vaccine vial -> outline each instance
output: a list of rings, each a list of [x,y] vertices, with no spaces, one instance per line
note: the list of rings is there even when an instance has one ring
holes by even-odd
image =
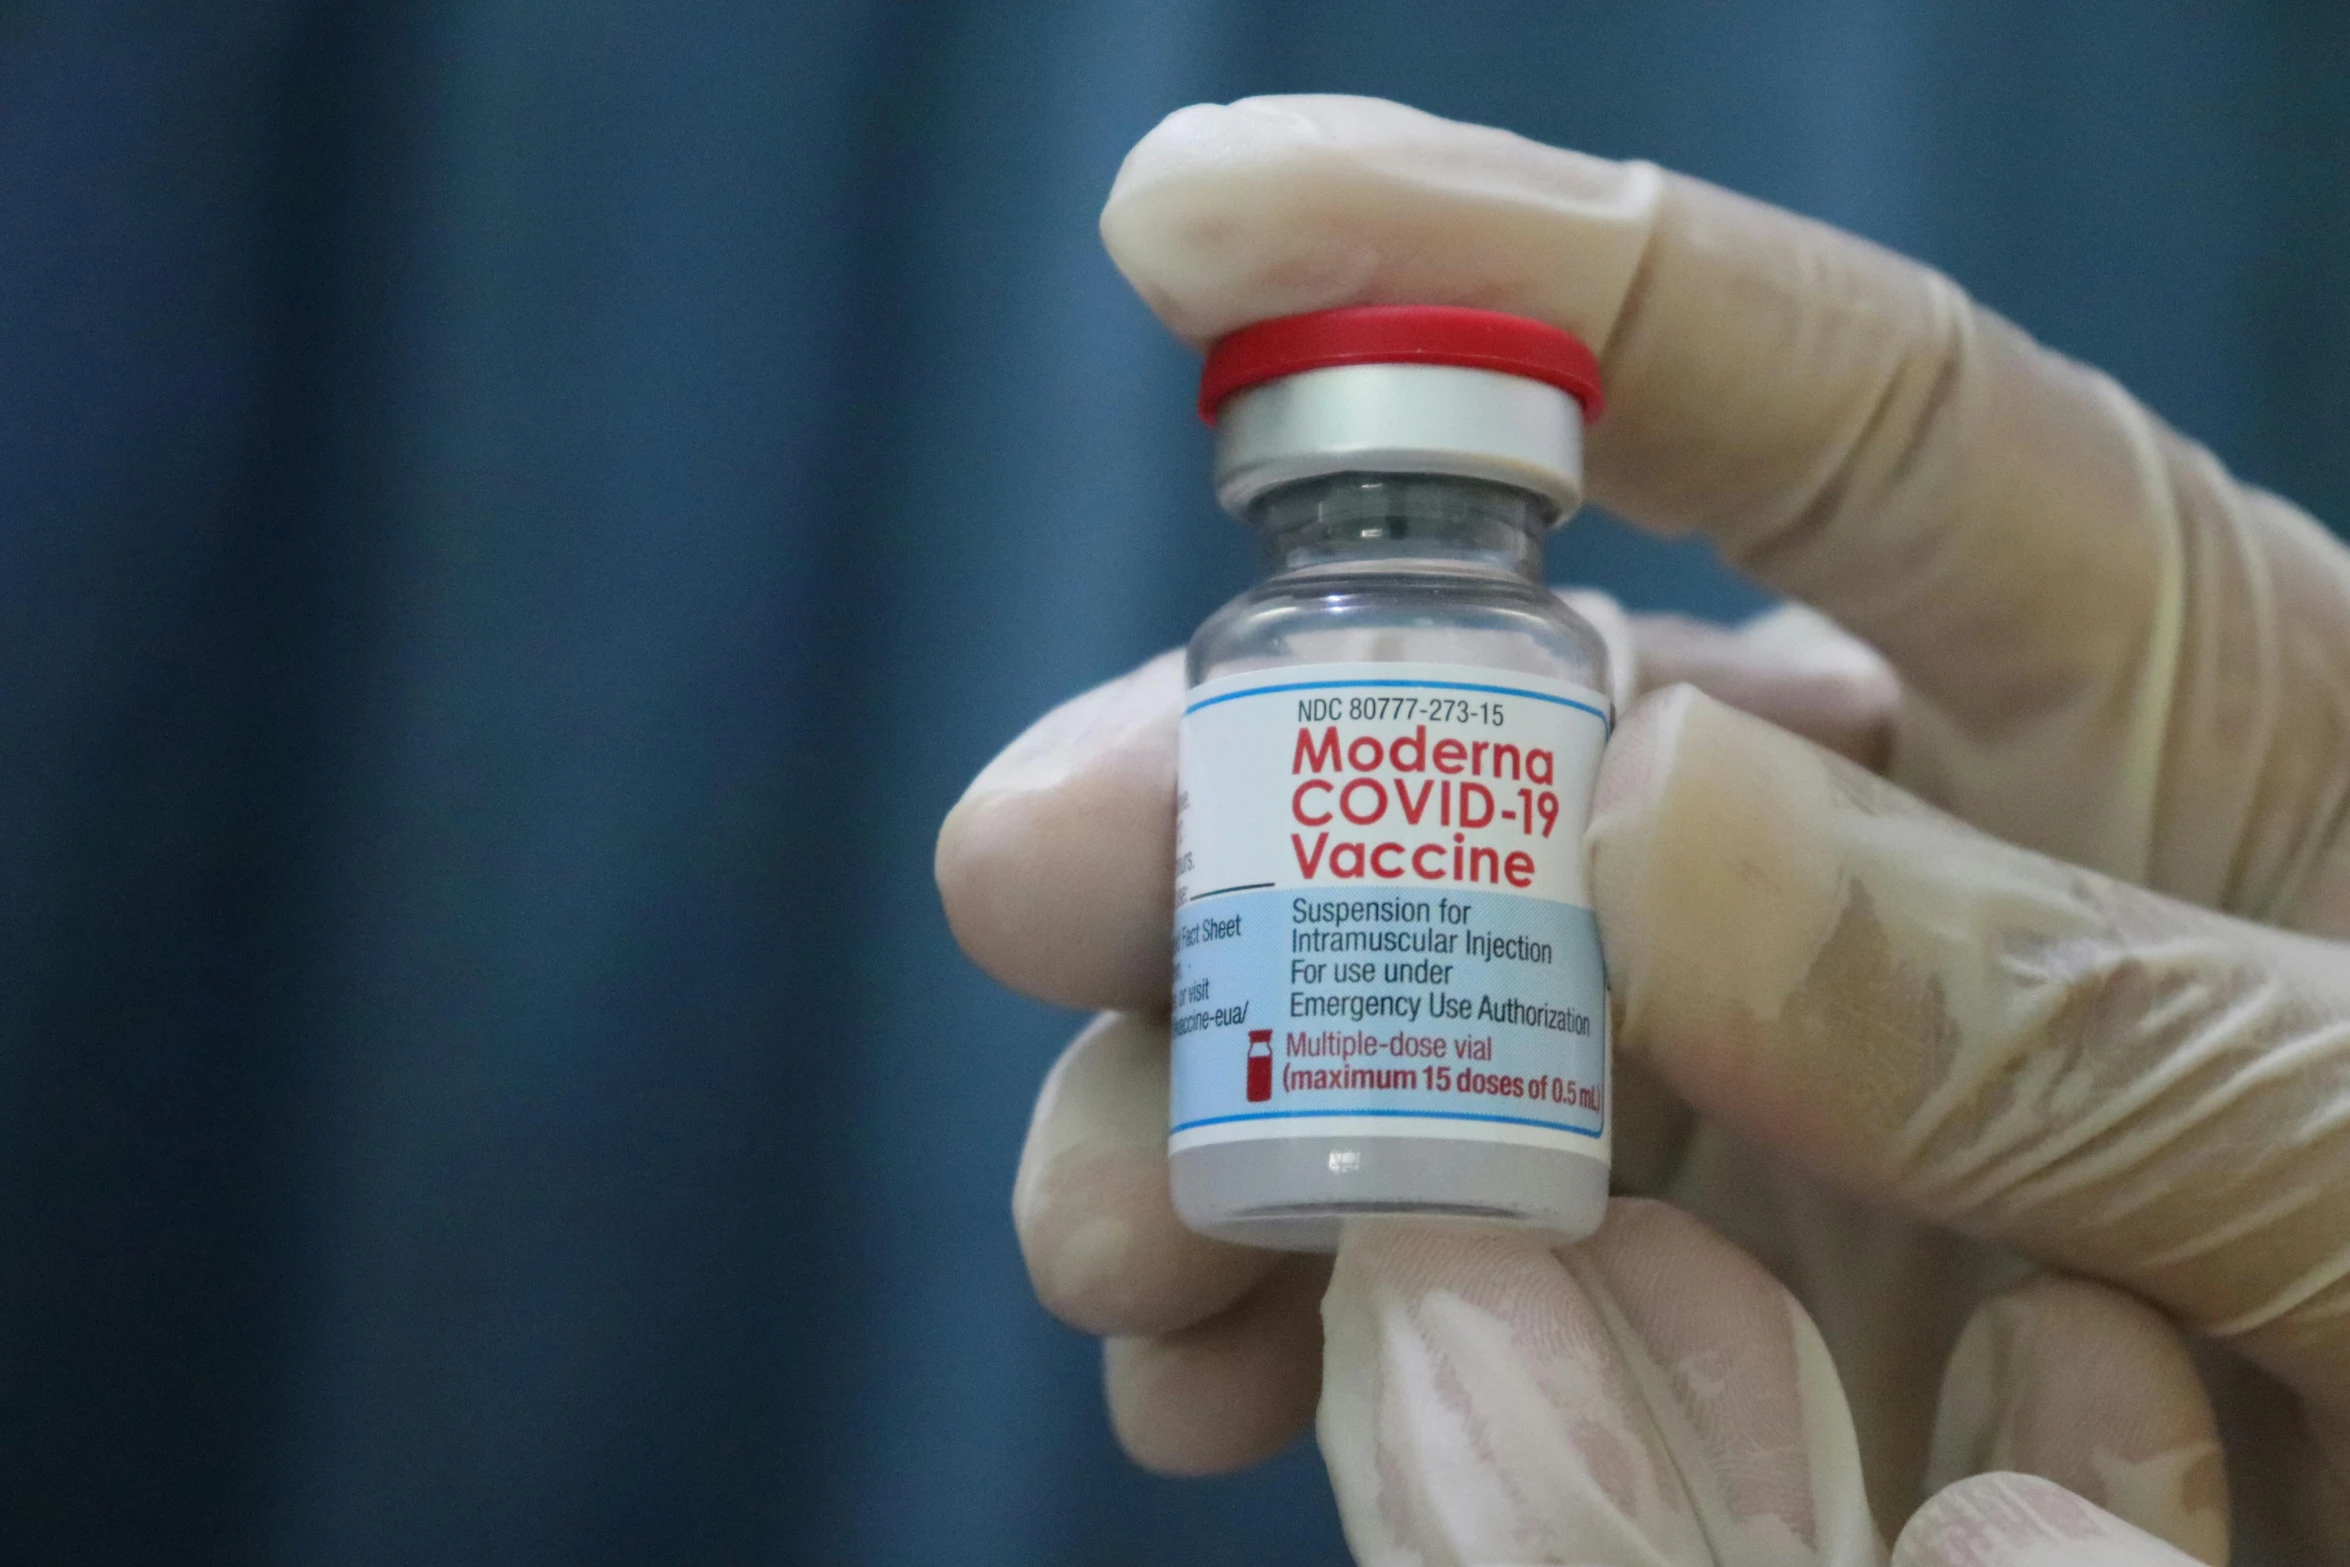
[[[1348,1216],[1411,1215],[1513,1225],[1562,1242],[1596,1230],[1606,1201],[1610,1143],[1609,1010],[1582,840],[1611,712],[1602,639],[1544,586],[1543,538],[1581,503],[1582,431],[1601,403],[1596,359],[1580,341],[1553,326],[1492,312],[1440,307],[1359,307],[1262,321],[1216,343],[1203,372],[1200,411],[1216,428],[1218,499],[1260,533],[1266,577],[1209,618],[1190,643],[1179,765],[1170,1153],[1174,1205],[1192,1229],[1249,1245],[1329,1251]]]

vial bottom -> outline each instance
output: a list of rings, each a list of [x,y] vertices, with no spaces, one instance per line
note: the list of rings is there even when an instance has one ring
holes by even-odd
[[[1194,1231],[1241,1244],[1290,1251],[1334,1252],[1345,1219],[1381,1215],[1521,1226],[1556,1244],[1582,1239],[1600,1226],[1608,1192],[1608,1164],[1586,1154],[1513,1144],[1416,1137],[1293,1137],[1210,1144],[1171,1154],[1171,1191],[1179,1214]]]

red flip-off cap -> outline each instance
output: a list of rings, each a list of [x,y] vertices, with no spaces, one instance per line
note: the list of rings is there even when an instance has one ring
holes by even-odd
[[[1500,312],[1455,306],[1354,306],[1270,319],[1237,329],[1210,348],[1200,381],[1199,412],[1213,426],[1222,403],[1234,393],[1274,379],[1316,369],[1363,364],[1424,364],[1458,366],[1514,375],[1553,385],[1578,400],[1586,423],[1598,419],[1603,402],[1597,358],[1574,334],[1546,323]]]

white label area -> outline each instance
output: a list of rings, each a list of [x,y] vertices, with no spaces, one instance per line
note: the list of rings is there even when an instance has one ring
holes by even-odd
[[[1585,886],[1583,834],[1610,715],[1605,697],[1580,686],[1476,666],[1381,662],[1289,666],[1214,679],[1189,693],[1180,739],[1171,1147],[1271,1136],[1412,1135],[1526,1143],[1607,1157],[1609,1128],[1606,983]]]

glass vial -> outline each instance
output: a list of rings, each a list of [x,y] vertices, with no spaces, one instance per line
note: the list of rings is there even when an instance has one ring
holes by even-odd
[[[1583,836],[1602,746],[1612,722],[1602,639],[1544,586],[1542,538],[1580,503],[1582,419],[1599,401],[1595,361],[1557,328],[1488,312],[1432,307],[1361,307],[1258,323],[1217,344],[1203,377],[1202,412],[1218,425],[1218,496],[1261,533],[1266,579],[1210,617],[1191,641],[1180,755],[1170,1151],[1174,1204],[1192,1229],[1250,1245],[1331,1250],[1347,1216],[1403,1214],[1519,1225],[1560,1241],[1597,1228],[1607,1195],[1611,1091],[1606,984],[1584,879]]]

